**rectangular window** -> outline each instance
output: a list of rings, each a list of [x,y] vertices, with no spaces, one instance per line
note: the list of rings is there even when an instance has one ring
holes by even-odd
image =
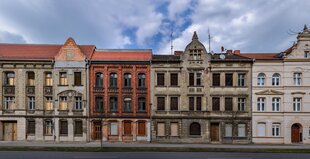
[[[60,96],[59,99],[59,110],[68,110],[68,108],[67,97],[65,96]]]
[[[146,99],[143,97],[139,97],[138,100],[138,112],[145,112],[146,110]]]
[[[281,136],[280,135],[280,124],[272,124],[272,136],[277,137]]]
[[[202,74],[200,73],[196,73],[196,84],[197,86],[201,86],[202,76]]]
[[[131,98],[124,98],[124,112],[131,112]]]
[[[111,122],[110,125],[110,135],[118,135],[118,123],[116,122]]]
[[[275,97],[273,98],[272,99],[272,111],[279,111],[280,109],[280,98]]]
[[[27,134],[30,135],[34,135],[35,133],[35,120],[28,120],[27,123]]]
[[[309,56],[309,51],[304,51],[304,58],[308,58]]]
[[[63,86],[67,86],[68,84],[67,73],[65,72],[60,72],[59,75],[59,85]]]
[[[48,96],[46,97],[45,98],[45,110],[53,110],[53,98]]]
[[[157,110],[165,110],[165,97],[157,97]]]
[[[74,135],[79,135],[77,136],[83,135],[83,122],[80,120],[76,120],[74,124]]]
[[[53,133],[53,124],[52,120],[45,120],[45,125],[44,134],[47,135],[52,135]]]
[[[14,110],[15,108],[15,97],[10,96],[8,97],[4,97],[4,109],[7,110]]]
[[[110,97],[109,103],[110,105],[110,111],[113,112],[117,112],[118,110],[118,102],[117,97]]]
[[[213,97],[212,100],[212,110],[215,111],[219,111],[220,109],[220,98],[218,97]]]
[[[225,86],[233,86],[233,74],[231,73],[226,73],[225,76]]]
[[[238,86],[242,86],[240,87],[245,86],[246,86],[246,74],[244,73],[239,73],[238,76]]]
[[[263,137],[261,136],[266,136],[266,124],[264,123],[258,123],[257,128],[257,136]]]
[[[124,135],[132,135],[131,121],[124,121]]]
[[[95,99],[95,111],[98,112],[103,112],[103,97],[100,96],[96,96]]]
[[[145,87],[145,83],[146,75],[142,73],[140,74],[138,74],[138,87],[139,87],[142,88],[140,87],[144,88]]]
[[[146,125],[145,121],[138,121],[138,136],[145,136],[146,134]]]
[[[170,85],[173,86],[178,86],[178,73],[171,73],[170,76]]]
[[[157,86],[165,86],[165,74],[163,73],[157,73]]]
[[[232,111],[233,110],[233,106],[232,99],[233,98],[227,97],[225,99],[225,110],[228,111]]]
[[[28,109],[31,110],[35,110],[35,97],[28,97]]]
[[[259,97],[257,100],[257,111],[265,111],[265,98],[263,97]]]
[[[212,76],[212,85],[215,86],[220,86],[220,73],[213,73]]]
[[[5,82],[4,80],[5,84],[5,85],[12,86],[16,85],[15,84],[15,73],[13,72],[6,72],[5,75]]]
[[[302,81],[301,82],[301,78],[302,74],[300,73],[294,73],[294,85],[296,86],[300,86]]]
[[[117,74],[115,73],[111,73],[110,76],[110,87],[115,88],[117,87]]]
[[[246,125],[244,124],[238,124],[238,137],[245,137],[246,135],[246,131],[245,133],[246,129]]]
[[[178,132],[179,128],[178,127],[178,123],[174,122],[173,121],[170,125],[170,136],[179,136]]]
[[[178,97],[171,97],[170,100],[170,110],[178,110]]]
[[[59,124],[60,126],[60,130],[59,134],[62,135],[68,135],[68,122],[65,120],[61,120]]]
[[[52,73],[50,72],[46,72],[45,75],[45,86],[52,86],[53,84]]]
[[[75,97],[75,110],[82,110],[82,97]]]
[[[196,110],[199,111],[201,110],[201,97],[196,97]]]
[[[293,98],[293,111],[297,112],[300,111],[301,111],[302,102],[302,98]]]
[[[165,136],[165,123],[157,123],[157,136]]]
[[[194,101],[194,97],[189,97],[189,109],[190,111],[194,111],[195,104]]]
[[[131,77],[132,79],[131,74],[127,73],[125,74],[124,75],[124,87],[130,88],[131,86]]]
[[[189,73],[189,86],[194,86],[195,85],[194,82],[194,73]]]
[[[238,98],[238,111],[245,111],[245,107],[246,103],[244,102],[246,102],[246,98]]]
[[[82,84],[82,77],[81,72],[74,72],[74,85],[79,86],[83,85]]]
[[[28,72],[27,75],[28,76],[27,83],[28,86],[34,86],[35,84],[35,73],[33,72]]]
[[[232,137],[232,124],[225,124],[225,137]]]

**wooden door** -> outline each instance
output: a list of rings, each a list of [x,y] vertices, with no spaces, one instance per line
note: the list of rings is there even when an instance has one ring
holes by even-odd
[[[4,141],[16,141],[17,139],[17,123],[15,122],[4,122],[4,133],[3,131],[4,135]]]
[[[100,122],[95,122],[94,125],[94,134],[93,132],[94,136],[94,140],[101,140],[102,134],[102,127]]]
[[[132,121],[125,121],[124,124],[124,135],[132,135],[131,122]]]
[[[211,123],[211,127],[210,131],[211,135],[210,133],[211,139],[211,141],[219,141],[219,123]]]
[[[291,142],[294,143],[298,143],[302,140],[299,139],[301,138],[300,131],[300,126],[296,124],[294,124],[291,129]]]

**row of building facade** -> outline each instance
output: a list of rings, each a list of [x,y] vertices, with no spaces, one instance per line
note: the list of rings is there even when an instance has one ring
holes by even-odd
[[[296,44],[281,53],[242,53],[238,50],[228,50],[224,53],[208,53],[196,34],[193,35],[192,40],[183,51],[177,51],[172,55],[153,55],[151,50],[98,49],[93,45],[77,45],[73,39],[69,38],[63,45],[33,44],[0,44],[0,69],[2,89],[0,89],[0,140],[9,141],[90,141],[133,142],[138,141],[176,143],[267,143],[285,144],[296,143],[310,143],[310,35],[306,25],[298,35]]]

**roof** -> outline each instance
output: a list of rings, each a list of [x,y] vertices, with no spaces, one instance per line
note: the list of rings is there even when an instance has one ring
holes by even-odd
[[[277,56],[280,54],[278,53],[242,53],[241,56],[247,57],[252,59],[265,60],[272,60],[281,59],[281,57]]]
[[[252,59],[248,57],[237,54],[229,53],[218,53],[211,55],[211,60],[222,60],[220,61],[227,60],[248,60],[252,61]],[[225,59],[221,59],[220,56],[221,55],[225,55]]]
[[[92,61],[150,61],[152,57],[152,51],[150,50],[137,50],[113,49],[103,50],[97,49],[93,54],[91,58]]]
[[[152,60],[153,61],[159,61],[157,62],[162,61],[180,61],[180,56],[176,55],[153,55]]]
[[[53,60],[55,56],[63,45],[53,44],[0,44],[0,59],[3,60]],[[78,45],[83,53],[88,57],[90,56],[93,51],[95,47],[94,45]]]

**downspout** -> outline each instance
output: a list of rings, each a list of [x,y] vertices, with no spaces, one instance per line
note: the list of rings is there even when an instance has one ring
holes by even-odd
[[[149,107],[150,111],[150,144],[152,141],[152,135],[153,129],[152,131],[153,126],[151,125],[153,125],[152,118],[153,113],[151,112],[153,112],[152,105],[152,96],[153,98],[152,92],[153,88],[152,87],[152,83],[151,85],[152,81],[152,59],[151,57],[150,64],[150,73],[149,78],[150,76],[149,81],[149,88],[150,92],[149,90],[150,94],[149,92],[150,99],[150,103],[149,101],[150,109]]]
[[[86,99],[87,97],[86,102],[86,123],[87,127],[86,136],[86,141],[89,142],[90,142],[90,123],[89,116],[90,112],[88,111],[90,111],[89,107],[90,109],[89,100],[90,100],[89,93],[89,76],[90,78],[89,72],[90,64],[90,60],[86,60]]]

